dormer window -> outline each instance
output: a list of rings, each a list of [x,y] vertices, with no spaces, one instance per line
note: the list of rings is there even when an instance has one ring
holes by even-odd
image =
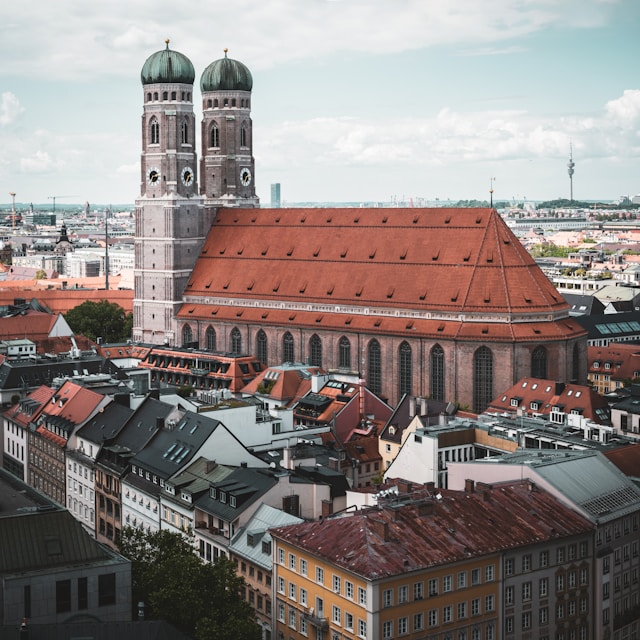
[[[530,404],[530,409],[534,411],[537,411],[539,408],[539,403],[535,401],[532,401]]]
[[[520,402],[518,398],[511,398],[510,402],[510,406],[514,407],[518,407]]]
[[[215,487],[211,487],[210,490],[210,496],[212,499],[216,499],[217,497],[217,490]]]
[[[593,364],[593,367],[594,369],[598,369],[600,367],[600,363],[597,361],[596,360]]]
[[[608,370],[609,369],[611,369],[611,364],[610,362],[606,362],[604,368]]]
[[[227,501],[227,497],[226,492],[222,491],[220,491],[220,497],[219,495],[220,502],[225,503],[225,505]]]
[[[230,496],[229,505],[234,508],[236,507],[236,497],[234,496]]]

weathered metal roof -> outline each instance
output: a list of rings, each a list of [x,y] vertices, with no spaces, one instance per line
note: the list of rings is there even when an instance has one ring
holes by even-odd
[[[176,83],[193,84],[195,77],[195,70],[190,60],[184,54],[169,49],[169,41],[167,40],[165,49],[152,54],[145,62],[141,71],[141,80],[143,85],[161,83]]]
[[[202,92],[217,91],[251,91],[253,84],[252,76],[248,68],[241,62],[228,58],[225,49],[225,57],[211,63],[204,71],[201,77],[200,86]]]

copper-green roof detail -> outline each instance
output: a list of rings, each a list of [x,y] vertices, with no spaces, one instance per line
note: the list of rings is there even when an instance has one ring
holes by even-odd
[[[242,63],[227,57],[227,52],[225,49],[225,57],[211,63],[204,71],[201,77],[200,86],[202,92],[232,90],[251,91],[253,84],[252,76],[248,68]]]
[[[152,54],[144,63],[141,73],[141,80],[143,85],[161,83],[176,83],[193,84],[195,77],[195,70],[190,60],[184,55],[176,51],[169,49],[169,41],[167,40],[165,49]]]

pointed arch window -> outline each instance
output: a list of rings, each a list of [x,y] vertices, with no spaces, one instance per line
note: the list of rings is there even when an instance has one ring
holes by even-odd
[[[430,368],[431,372],[430,379],[430,396],[435,400],[444,401],[445,397],[445,356],[444,351],[440,345],[436,343],[431,350],[430,357]]]
[[[241,128],[241,139],[240,143],[242,147],[246,147],[247,145],[247,126],[245,122],[243,122]]]
[[[160,126],[158,121],[155,117],[150,120],[150,144],[159,144],[160,140]]]
[[[283,358],[283,362],[294,362],[295,360],[294,340],[292,334],[287,331],[283,336],[282,340]]]
[[[216,332],[212,326],[208,326],[208,327],[205,333],[205,339],[206,349],[209,351],[216,351],[217,345]]]
[[[234,327],[231,332],[231,355],[240,355],[242,352],[242,337],[240,331],[237,327]]]
[[[342,336],[339,341],[339,369],[351,369],[351,345],[349,340],[346,336]]]
[[[190,346],[193,341],[193,333],[191,328],[189,324],[184,324],[182,331],[182,346]]]
[[[531,357],[531,376],[534,378],[547,379],[547,349],[543,346],[538,346],[533,350]]]
[[[322,367],[322,342],[320,338],[316,333],[309,339],[310,363],[313,366]]]
[[[217,125],[214,121],[211,126],[210,135],[210,147],[220,147],[220,132]]]
[[[189,127],[187,119],[184,119],[181,124],[181,143],[184,144],[188,144],[189,142]]]
[[[487,407],[493,398],[493,355],[490,349],[486,346],[482,346],[476,350],[473,360],[473,411],[477,413],[483,412]]]
[[[399,347],[399,389],[400,397],[405,394],[412,394],[412,350],[410,345],[404,340]]]
[[[256,336],[256,351],[257,359],[262,363],[268,366],[268,343],[267,336],[264,330],[260,329]]]
[[[381,392],[381,348],[379,343],[376,339],[372,339],[368,346],[368,387],[373,393],[380,394]]]

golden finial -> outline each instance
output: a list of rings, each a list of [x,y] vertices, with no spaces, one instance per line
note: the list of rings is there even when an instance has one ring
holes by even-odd
[[[224,49],[225,59],[227,56],[228,48],[225,47]]]
[[[166,48],[168,49],[169,47],[170,39],[168,38],[165,39]]]

